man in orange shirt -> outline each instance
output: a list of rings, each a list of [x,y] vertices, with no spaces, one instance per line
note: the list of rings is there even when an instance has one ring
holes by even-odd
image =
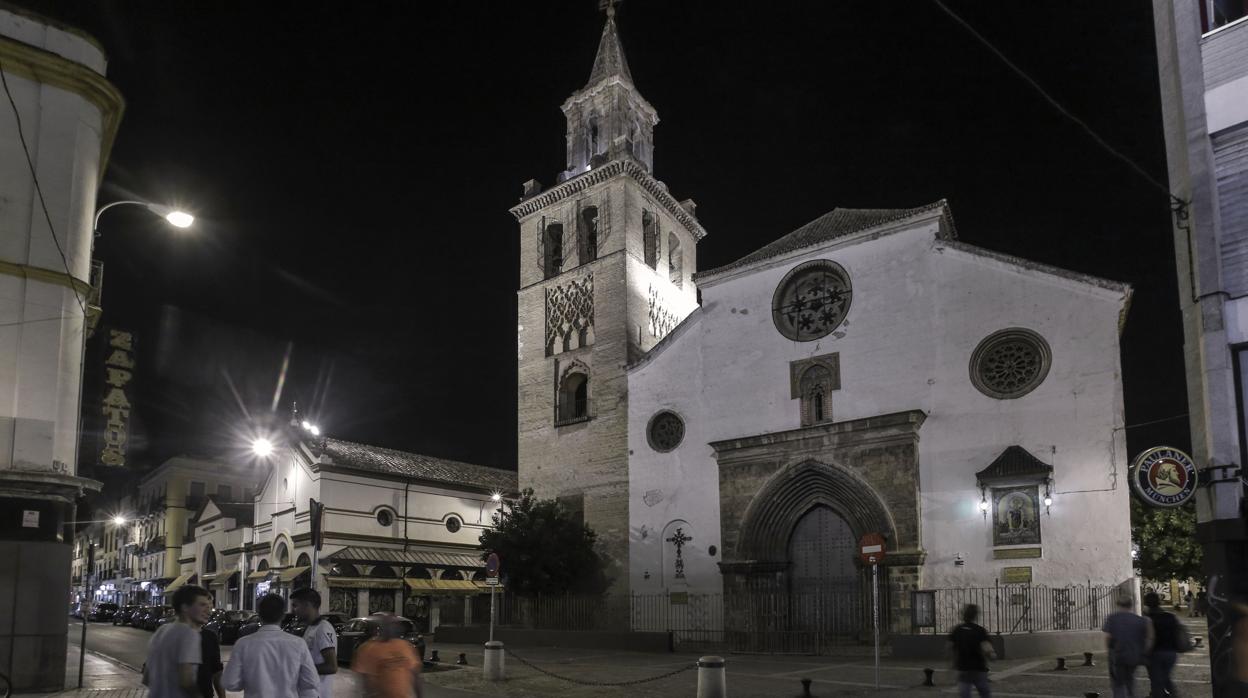
[[[379,635],[367,641],[357,649],[352,664],[352,669],[365,678],[368,695],[378,698],[409,698],[414,691],[416,698],[422,698],[421,662],[411,644],[399,636],[401,626],[392,614],[374,614],[380,625]]]

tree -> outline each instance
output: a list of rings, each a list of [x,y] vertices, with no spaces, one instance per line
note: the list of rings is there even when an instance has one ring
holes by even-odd
[[[502,574],[510,591],[524,594],[577,592],[582,593],[599,593],[606,588],[603,560],[596,549],[597,535],[587,525],[580,523],[556,500],[543,500],[536,498],[532,489],[525,489],[518,501],[505,504],[504,511],[494,514],[492,527],[479,536],[483,560],[493,551],[502,559]]]
[[[1140,549],[1136,565],[1144,579],[1160,581],[1172,579],[1201,578],[1202,551],[1195,539],[1196,514],[1192,505],[1170,508],[1151,507],[1131,497],[1132,540]]]

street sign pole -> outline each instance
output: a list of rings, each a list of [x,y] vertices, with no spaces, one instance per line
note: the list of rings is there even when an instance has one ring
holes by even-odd
[[[83,679],[85,659],[86,641],[88,618],[93,600],[95,575],[93,570],[95,555],[95,546],[92,541],[88,546],[87,566],[83,574],[90,579],[87,586],[87,598],[80,604],[81,620],[82,624],[80,640],[80,651],[77,686],[80,690],[83,686]]]
[[[880,687],[880,651],[879,628],[879,605],[878,582],[878,564],[873,562],[872,567],[873,597],[873,621],[874,643],[875,685],[877,691]]]
[[[490,597],[491,595],[490,614],[489,639],[491,643],[494,639],[494,627],[496,615],[496,586],[491,585],[490,590],[491,588]]]

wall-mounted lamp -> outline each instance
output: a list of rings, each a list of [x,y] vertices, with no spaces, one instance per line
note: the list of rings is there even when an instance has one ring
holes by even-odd
[[[987,518],[989,508],[989,504],[986,498],[986,487],[981,484],[981,499],[978,506],[983,515],[985,522]]]
[[[965,560],[961,553],[955,553],[954,565],[960,567],[965,565]]]
[[[1046,515],[1050,515],[1050,508],[1053,502],[1051,486],[1053,481],[1050,479],[1045,481],[1045,491],[1043,501],[1044,505],[1046,508]]]

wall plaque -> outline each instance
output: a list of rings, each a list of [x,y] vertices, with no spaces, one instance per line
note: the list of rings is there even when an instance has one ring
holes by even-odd
[[[1034,548],[1021,548],[997,549],[993,551],[993,555],[994,559],[1018,559],[1041,558],[1041,548],[1036,547]]]
[[[1005,584],[1030,584],[1032,581],[1032,568],[1029,566],[1022,566],[1018,567],[1006,567],[1002,569],[1001,582]]]

